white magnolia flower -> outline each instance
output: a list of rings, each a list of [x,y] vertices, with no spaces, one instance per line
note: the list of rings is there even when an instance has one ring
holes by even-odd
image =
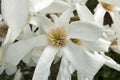
[[[74,67],[77,70],[82,74],[89,78],[90,79],[92,79],[97,72],[101,67],[104,64],[105,60],[104,58],[98,55],[95,55],[90,52],[89,51],[89,50],[93,50],[95,47],[95,51],[98,48],[98,51],[107,51],[110,43],[102,39],[98,39],[102,36],[103,30],[102,26],[92,22],[86,22],[76,21],[69,24],[69,22],[71,15],[72,9],[69,9],[63,13],[54,24],[49,20],[45,18],[46,19],[42,19],[45,17],[39,15],[36,17],[37,19],[36,23],[40,24],[40,25],[45,32],[45,34],[42,34],[29,39],[19,41],[10,46],[9,47],[6,53],[6,61],[14,65],[17,65],[22,58],[31,50],[34,48],[43,46],[45,47],[39,59],[34,73],[33,80],[47,80],[50,71],[50,67],[54,59],[57,54],[60,54],[66,58]],[[98,47],[94,44],[100,45]],[[94,42],[93,47],[91,44]],[[16,51],[18,52],[14,52],[14,48]],[[104,45],[104,46],[101,45],[105,44]],[[14,55],[14,59],[13,57]]]

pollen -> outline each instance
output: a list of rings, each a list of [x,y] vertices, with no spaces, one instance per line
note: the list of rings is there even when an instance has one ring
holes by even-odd
[[[61,27],[57,27],[53,29],[51,29],[51,30],[48,34],[48,38],[49,44],[55,47],[61,47],[65,46],[67,41],[66,40],[67,33],[65,28]]]
[[[113,11],[115,7],[114,5],[102,2],[101,1],[101,6],[102,4],[103,8],[109,11]]]
[[[5,25],[1,25],[0,28],[0,37],[1,37],[5,38],[8,30],[8,26],[4,24]]]

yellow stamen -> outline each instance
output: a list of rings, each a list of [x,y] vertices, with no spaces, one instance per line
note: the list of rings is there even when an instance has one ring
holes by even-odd
[[[55,47],[61,47],[66,45],[66,39],[67,33],[65,28],[61,27],[55,27],[57,28],[51,29],[51,30],[48,34],[48,38],[49,44]]]

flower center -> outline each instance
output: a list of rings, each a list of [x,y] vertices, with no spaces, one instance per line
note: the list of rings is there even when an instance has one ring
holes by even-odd
[[[70,40],[74,43],[78,45],[82,44],[81,43],[79,39],[71,38]]]
[[[6,25],[1,25],[0,28],[0,37],[4,37],[5,38],[8,30],[8,26]]]
[[[102,2],[101,1],[101,6],[102,4],[103,8],[109,11],[113,11],[115,6],[114,5]]]
[[[67,33],[65,28],[61,27],[57,27],[53,29],[51,29],[51,30],[48,34],[48,38],[49,44],[55,47],[62,47],[66,45],[66,39]]]

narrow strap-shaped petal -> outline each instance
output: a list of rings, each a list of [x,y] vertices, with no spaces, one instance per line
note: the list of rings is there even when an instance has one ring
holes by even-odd
[[[102,26],[98,24],[93,22],[90,22],[86,21],[88,22],[84,21],[74,21],[76,22],[72,22],[69,26],[68,31],[68,36],[71,38],[76,38],[89,41],[94,41],[101,37],[103,32],[103,28],[104,30],[103,26]]]
[[[101,53],[103,54],[101,54],[106,60],[105,65],[107,65],[107,66],[117,70],[120,71],[120,64],[119,64],[113,60],[113,59],[108,56],[106,56],[102,51]]]
[[[111,49],[119,54],[120,54],[120,46],[118,44],[117,46],[115,45],[109,47],[111,48]]]
[[[28,21],[29,7],[29,0],[8,0],[10,1],[6,0],[2,0],[1,8],[2,10],[2,14],[4,19],[9,27],[10,28],[13,30],[17,30],[20,29],[25,26],[25,25]]]
[[[84,75],[79,72],[77,72],[77,76],[78,80],[90,80],[84,76]]]
[[[9,75],[14,74],[17,70],[17,66],[7,63],[6,64],[6,68],[5,68],[7,75]]]
[[[71,73],[69,69],[70,66],[69,61],[68,62],[66,58],[65,60],[65,56],[63,56],[61,61],[60,68],[58,73],[57,80],[71,80]]]
[[[34,25],[38,27],[42,27],[45,32],[48,33],[49,32],[51,27],[54,27],[54,25],[51,20],[47,18],[44,16],[38,15],[34,15],[36,16],[31,17],[31,19],[29,23]]]
[[[87,7],[86,5],[81,5],[78,3],[75,4],[75,5],[77,12],[79,16],[82,21],[94,21],[94,19],[93,15]]]
[[[103,52],[107,52],[110,46],[111,42],[105,40],[101,38],[95,41],[90,42],[92,41],[81,41],[81,45],[88,49],[88,50],[93,51]]]
[[[33,79],[31,80],[48,80],[48,78],[50,71],[50,67],[52,63],[55,56],[59,49],[58,48],[50,47],[52,46],[47,46],[43,52],[38,62],[34,72]]]
[[[14,80],[21,80],[22,76],[22,74],[20,70],[19,68],[15,74]]]
[[[95,21],[102,25],[103,25],[104,17],[104,16],[106,12],[106,10],[100,5],[102,4],[98,4],[95,10],[95,14],[94,15]]]
[[[44,49],[43,47],[37,47],[39,48],[34,48],[32,52],[32,58],[35,63],[37,63]]]
[[[22,58],[31,50],[35,47],[41,46],[45,46],[47,43],[47,41],[45,40],[47,40],[45,35],[40,35],[42,36],[37,36],[30,39],[20,41],[13,44],[9,46],[6,52],[6,61],[14,65],[17,65]]]
[[[61,14],[59,18],[58,17],[58,22],[57,20],[55,25],[58,27],[66,27],[64,28],[68,27],[68,25],[70,21],[70,19],[73,14],[72,15],[73,7],[71,7],[69,8]]]
[[[114,28],[116,31],[116,32],[120,34],[120,28],[119,27],[120,25],[119,20],[120,22],[120,17],[119,12],[109,12],[112,18],[114,25],[115,25]]]
[[[105,59],[102,57],[98,55],[94,55],[91,53],[83,49],[77,45],[71,42],[70,42],[68,46],[65,47],[63,51],[64,51],[64,53],[67,57],[67,58],[71,63],[72,64],[75,66],[76,70],[77,70],[82,74],[89,78],[90,80],[93,79],[93,78],[98,71],[103,65],[105,63]]]

